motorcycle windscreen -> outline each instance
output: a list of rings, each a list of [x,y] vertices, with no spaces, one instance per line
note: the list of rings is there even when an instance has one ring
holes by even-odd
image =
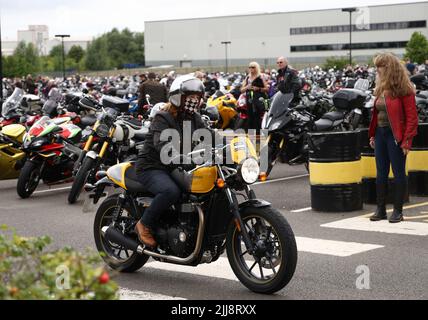
[[[262,125],[263,129],[273,130],[277,130],[280,126],[284,126],[291,118],[285,115],[288,114],[290,110],[290,104],[293,99],[294,95],[292,93],[288,94],[284,94],[278,91],[272,99],[271,105],[268,113],[266,114]],[[274,125],[277,128],[273,128]],[[285,117],[287,119],[282,119]],[[278,124],[278,126],[275,125]]]
[[[15,88],[15,89],[11,96],[3,103],[2,110],[2,116],[6,118],[9,115],[20,106],[21,102],[22,99],[24,95],[24,91],[23,90],[19,88]]]

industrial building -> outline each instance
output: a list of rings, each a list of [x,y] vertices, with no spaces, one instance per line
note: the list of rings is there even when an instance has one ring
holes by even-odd
[[[359,63],[367,62],[379,51],[390,51],[402,56],[405,51],[405,46],[414,32],[420,32],[428,37],[427,19],[428,15],[428,2],[375,6],[359,8],[353,13],[345,12],[341,8],[325,10],[275,13],[159,21],[145,22],[145,46],[146,66],[173,65],[177,67],[224,66],[226,62],[232,66],[245,65],[251,60],[256,60],[262,65],[273,65],[278,56],[287,56],[292,64],[321,64],[327,57],[349,57],[350,33],[352,37],[352,57]],[[350,32],[350,17],[352,21],[352,32]]]

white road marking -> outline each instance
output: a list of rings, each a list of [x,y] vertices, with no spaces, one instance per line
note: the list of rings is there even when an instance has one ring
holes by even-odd
[[[132,290],[124,288],[120,288],[119,291],[119,299],[122,300],[188,300],[184,298],[169,296],[150,292],[146,292],[134,290]]]
[[[309,208],[306,208],[295,210],[290,211],[293,213],[298,213],[312,210],[312,207],[307,207]]]
[[[342,257],[346,257],[372,250],[382,248],[385,246],[380,245],[364,243],[349,242],[318,239],[300,237],[296,237],[298,251],[305,252],[327,255]]]
[[[405,221],[395,224],[391,224],[388,220],[384,220],[375,222],[370,221],[367,217],[355,217],[321,225],[321,227],[341,229],[362,231],[375,232],[387,233],[394,234],[413,235],[418,236],[428,236],[428,224],[419,222],[409,222]]]
[[[281,178],[270,180],[268,180],[264,182],[259,182],[252,184],[255,185],[262,185],[270,183],[278,182],[282,181],[286,181],[296,179],[305,177],[309,177],[309,174],[305,174],[305,175],[292,176],[292,177]]]
[[[54,189],[51,189],[39,191],[35,191],[34,194],[39,194],[43,193],[52,192],[58,191],[67,190],[71,189],[71,186],[67,187]]]
[[[296,240],[298,251],[339,257],[345,257],[385,247],[381,245],[362,243],[338,241],[301,237],[296,237]],[[203,264],[196,267],[185,266],[158,262],[154,261],[147,264],[143,269],[156,269],[174,272],[185,273],[202,276],[225,279],[234,281],[238,281],[230,266],[227,257],[220,257],[217,261],[209,264]]]

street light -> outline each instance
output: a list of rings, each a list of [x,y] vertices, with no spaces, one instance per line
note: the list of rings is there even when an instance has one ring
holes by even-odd
[[[226,75],[228,72],[228,49],[227,51],[228,47],[227,46],[232,43],[229,41],[224,41],[220,43],[225,45],[225,49],[226,55],[225,54],[226,60]]]
[[[62,39],[62,58],[63,72],[63,76],[64,80],[66,79],[65,74],[65,55],[64,42],[64,38],[68,38],[71,36],[69,35],[55,35],[55,37],[58,37]]]
[[[350,63],[348,64],[352,65],[352,13],[357,11],[357,8],[353,7],[354,8],[344,8],[343,7],[342,12],[349,12],[350,16],[350,48],[349,46],[350,54],[349,52],[350,58]]]

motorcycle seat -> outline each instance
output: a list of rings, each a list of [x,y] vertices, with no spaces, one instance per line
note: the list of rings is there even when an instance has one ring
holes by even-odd
[[[127,120],[123,120],[125,124],[130,126],[131,128],[135,130],[139,130],[142,129],[143,126],[141,121],[137,119],[125,119]]]
[[[322,119],[320,119],[314,123],[314,126],[313,131],[318,132],[329,131],[333,126],[334,121],[327,119],[320,118]]]
[[[81,119],[81,123],[80,121],[82,127],[89,127],[87,126],[91,127],[95,124],[97,120],[96,117],[86,116]]]
[[[149,194],[144,185],[139,182],[137,175],[135,166],[131,166],[126,170],[125,175],[125,183],[128,191],[135,193],[144,193]]]
[[[148,132],[136,132],[134,136],[134,139],[138,141],[145,141],[146,137],[146,136]]]
[[[325,119],[333,121],[333,122],[339,120],[343,120],[344,118],[344,114],[340,112],[336,111],[331,112],[327,113],[322,116],[322,119]]]

